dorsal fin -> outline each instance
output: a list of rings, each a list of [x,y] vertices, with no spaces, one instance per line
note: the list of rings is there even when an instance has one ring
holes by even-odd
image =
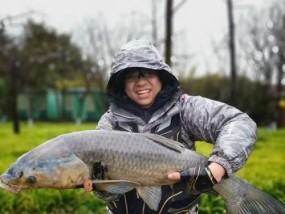
[[[185,146],[181,143],[167,138],[157,134],[149,133],[143,133],[141,134],[153,141],[167,148],[175,151],[181,153],[185,148]]]

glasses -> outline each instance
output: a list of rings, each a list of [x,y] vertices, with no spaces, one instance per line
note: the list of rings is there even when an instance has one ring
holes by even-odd
[[[128,71],[127,72],[125,78],[125,80],[131,81],[133,80],[137,80],[142,77],[143,78],[148,78],[154,76],[152,75],[156,75],[156,71],[145,69],[133,69]]]

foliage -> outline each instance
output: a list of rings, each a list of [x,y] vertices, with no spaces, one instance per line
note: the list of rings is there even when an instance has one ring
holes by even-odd
[[[284,81],[285,45],[284,35],[285,25],[284,0],[274,0],[266,2],[261,8],[255,8],[252,10],[247,10],[240,20],[239,23],[241,33],[237,36],[237,40],[241,46],[240,51],[241,60],[240,67],[241,72],[246,73],[250,71],[256,81],[262,84],[262,88],[261,93],[255,93],[259,98],[256,103],[256,110],[255,115],[258,119],[262,119],[264,123],[263,117],[265,116],[265,121],[268,122],[276,121],[280,127],[282,119],[277,104],[276,104],[284,92]]]
[[[206,97],[217,100],[225,101],[229,100],[229,81],[227,77],[225,76],[221,76],[221,75],[217,73],[215,74],[211,74],[200,77],[195,77],[191,76],[183,78],[184,77],[179,77],[180,82],[183,90],[187,93],[191,94],[192,95],[197,95]]]
[[[17,93],[21,91],[26,93],[28,97],[28,116],[30,121],[34,120],[32,113],[36,107],[33,101],[37,93],[51,88],[54,89],[65,89],[68,85],[85,87],[86,71],[92,70],[88,66],[89,64],[82,59],[81,53],[79,48],[71,42],[71,36],[66,34],[59,34],[55,31],[46,27],[44,24],[39,24],[29,20],[25,25],[22,37],[17,47],[17,53],[13,56],[14,68],[13,66],[9,75],[7,72],[7,88],[11,88],[6,96],[8,100],[11,96],[13,99],[16,95],[11,93],[13,87]],[[6,113],[12,118],[14,118],[14,112],[8,112],[13,107],[9,106]],[[7,105],[12,105],[13,102],[7,102]]]
[[[283,0],[272,0],[274,1],[269,1],[260,8],[255,8],[252,10],[248,10],[246,14],[243,15],[239,22],[239,25],[242,29],[238,39],[241,46],[241,52],[246,63],[243,67],[242,70],[253,72],[255,79],[264,83],[267,87],[271,84],[280,84],[280,71],[282,74],[282,66],[285,62],[284,35],[285,20],[284,19],[285,14],[283,9],[285,9]]]
[[[4,26],[1,26],[1,21],[0,23],[0,77],[4,77],[5,75],[8,71],[10,67],[12,53],[13,47],[11,38],[9,38],[6,34]]]
[[[248,78],[244,76],[237,76],[237,83],[237,108],[249,114],[259,125],[264,124],[268,124],[276,119],[275,114],[275,107],[273,106],[271,101],[266,94],[268,94],[267,89],[264,85],[258,82],[253,81]],[[193,95],[197,95],[206,97],[227,103],[231,102],[230,101],[230,81],[229,77],[216,73],[210,74],[200,77],[188,76],[190,77],[179,77],[180,82],[183,90],[187,93]]]
[[[15,51],[15,47],[13,43],[11,38],[6,34],[4,25],[1,25],[1,19],[0,21],[0,117],[1,119],[1,114],[6,114],[2,112],[4,112],[6,108],[8,98],[7,97],[8,89],[9,85],[11,85],[8,80],[10,76],[12,57],[13,56]]]
[[[41,24],[39,24],[29,21],[25,26],[24,36],[23,37],[21,47],[19,51],[20,68],[19,70],[20,80],[24,89],[27,88],[35,92],[47,88],[56,88],[56,82],[64,78],[64,80],[69,79],[79,78],[80,76],[79,70],[82,63],[80,49],[73,44],[71,42],[70,36],[65,34],[59,34]]]
[[[18,44],[15,43],[14,54],[9,54],[10,59],[7,59],[8,48],[4,49],[0,49],[0,78],[2,74],[6,85],[5,86],[7,92],[4,97],[5,107],[2,107],[0,102],[0,108],[10,118],[14,118],[11,105],[15,95],[11,95],[12,87],[18,93],[19,91],[24,92],[28,95],[28,118],[32,121],[32,112],[35,107],[32,101],[38,92],[46,91],[49,88],[63,90],[69,87],[79,87],[84,88],[87,93],[91,87],[104,88],[104,81],[98,79],[96,67],[90,59],[83,59],[83,55],[79,47],[71,42],[71,35],[67,34],[60,34],[41,23],[37,23],[30,20],[24,26],[24,30],[20,39],[17,37]],[[11,43],[6,35],[0,31],[0,47],[9,47]],[[4,67],[2,62],[10,62]],[[5,70],[1,70],[2,66]]]
[[[5,103],[4,97],[5,91],[5,86],[4,81],[0,76],[0,119],[2,115],[1,109],[5,108],[3,107]]]
[[[0,198],[1,204],[0,209],[0,213],[18,213],[22,214],[31,213],[38,213],[43,214],[50,213],[59,214],[76,213],[81,214],[96,213],[100,214],[105,212],[105,203],[95,197],[91,193],[87,193],[82,190],[27,190],[22,192],[17,195],[13,195],[4,191],[0,190]],[[268,130],[260,128],[259,131],[259,139],[255,149],[243,169],[238,172],[238,176],[242,177],[260,189],[285,202],[285,163],[283,154],[285,147],[284,139],[285,134],[285,130]],[[0,174],[22,154],[26,152],[48,139],[64,133],[81,130],[94,129],[95,123],[77,125],[69,123],[37,123],[31,128],[25,124],[21,124],[22,130],[20,135],[12,134],[12,124],[0,124],[0,149],[1,153],[0,160]],[[199,208],[199,213],[206,214],[215,213],[220,214],[225,213],[222,198],[213,196],[203,195],[202,196]],[[197,142],[197,151],[208,156],[212,150],[212,145],[200,142]]]

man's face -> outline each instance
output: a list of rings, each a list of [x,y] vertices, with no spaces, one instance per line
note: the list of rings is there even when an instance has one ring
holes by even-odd
[[[155,99],[157,95],[161,90],[162,88],[162,84],[156,72],[152,70],[140,68],[134,68],[129,71],[128,70],[125,79],[125,91],[128,97],[133,100],[137,103],[143,108],[148,108],[153,104]]]

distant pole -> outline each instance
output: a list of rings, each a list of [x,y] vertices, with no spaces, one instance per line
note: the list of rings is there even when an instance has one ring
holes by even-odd
[[[232,0],[227,0],[228,15],[229,33],[229,43],[230,61],[231,78],[230,87],[230,93],[231,105],[235,106],[237,105],[237,101],[236,82],[236,66],[235,43],[235,29],[234,22],[233,9]]]
[[[11,109],[13,125],[13,131],[15,134],[19,134],[20,133],[20,129],[18,113],[17,108],[18,104],[17,104],[18,86],[18,64],[17,60],[13,60],[12,62],[10,76],[11,74],[11,92],[10,96],[11,102]]]
[[[157,44],[157,4],[156,0],[151,0],[152,2],[152,9],[151,7],[152,11],[152,34],[153,42],[156,46]]]
[[[172,48],[172,21],[173,9],[173,0],[167,0],[166,5],[166,27],[165,44],[165,60],[168,65],[171,66],[171,62]]]

